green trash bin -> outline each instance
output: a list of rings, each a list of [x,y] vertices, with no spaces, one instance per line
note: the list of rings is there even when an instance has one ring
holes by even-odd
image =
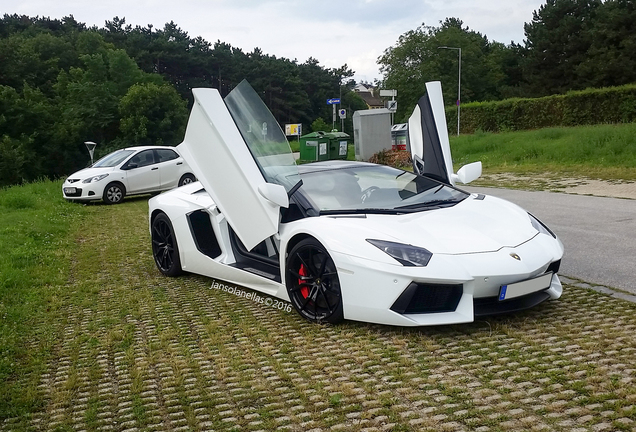
[[[329,159],[347,159],[348,146],[350,142],[350,135],[342,132],[334,132],[327,134],[329,138]]]
[[[329,132],[317,131],[300,137],[300,159],[307,161],[321,161],[333,159],[347,159],[347,147],[350,141],[350,135],[340,132]]]
[[[329,157],[328,151],[329,139],[326,132],[318,131],[300,137],[300,160],[311,161],[327,160]]]

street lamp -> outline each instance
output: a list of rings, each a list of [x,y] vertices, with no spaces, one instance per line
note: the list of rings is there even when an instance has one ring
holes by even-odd
[[[459,68],[458,79],[458,89],[457,110],[457,134],[459,137],[460,131],[460,114],[461,92],[461,48],[457,47],[440,46],[438,49],[458,50],[459,59],[458,64],[459,62],[458,70]]]
[[[92,166],[94,162],[93,163],[94,150],[97,144],[91,141],[87,141],[83,143],[86,145],[86,146],[89,152],[91,159],[91,166]]]

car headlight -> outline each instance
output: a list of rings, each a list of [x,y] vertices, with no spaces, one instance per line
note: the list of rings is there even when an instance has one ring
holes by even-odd
[[[433,254],[426,249],[410,245],[374,239],[367,239],[368,242],[377,247],[405,266],[426,266],[429,262]]]
[[[534,228],[541,233],[549,235],[553,237],[553,238],[557,238],[555,234],[544,224],[538,219],[532,215],[533,214],[528,213],[529,217],[530,217],[531,223]]]
[[[99,181],[107,177],[109,175],[107,174],[101,174],[103,175],[94,176],[86,179],[81,182],[83,183],[91,183]]]

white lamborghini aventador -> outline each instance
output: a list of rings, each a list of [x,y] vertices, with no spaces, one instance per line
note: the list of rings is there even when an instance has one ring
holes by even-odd
[[[228,281],[290,302],[300,315],[311,321],[333,323],[346,319],[394,325],[413,326],[472,322],[476,316],[518,311],[561,296],[562,287],[557,274],[564,249],[556,235],[537,219],[511,202],[479,194],[469,194],[455,187],[456,180],[466,184],[481,175],[481,163],[470,164],[453,173],[440,82],[427,83],[427,94],[419,101],[409,121],[409,139],[416,173],[368,163],[341,161],[322,162],[297,166],[282,130],[254,90],[244,81],[223,100],[215,89],[194,89],[195,98],[184,141],[178,149],[200,181],[151,198],[149,214],[153,253],[158,269],[171,277],[185,271]]]

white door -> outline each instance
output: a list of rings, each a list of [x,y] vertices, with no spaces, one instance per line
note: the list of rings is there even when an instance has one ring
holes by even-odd
[[[123,168],[126,169],[127,189],[127,193],[140,193],[158,189],[160,185],[160,174],[158,165],[155,162],[153,149],[141,151],[131,158]]]
[[[408,134],[411,152],[415,171],[419,174],[433,178],[447,184],[453,184],[453,168],[446,120],[441,85],[439,81],[426,83],[426,93],[418,102],[408,122]]]
[[[176,187],[180,178],[180,174],[182,170],[183,160],[174,150],[170,149],[156,148],[155,152],[158,162],[161,184],[161,189],[170,189]]]
[[[241,241],[248,250],[278,232],[280,206],[288,207],[287,192],[298,182],[299,176],[289,145],[280,127],[254,90],[245,81],[240,84],[223,100],[216,89],[193,89],[195,101],[189,119],[184,142],[177,147],[179,152],[216,203]]]

